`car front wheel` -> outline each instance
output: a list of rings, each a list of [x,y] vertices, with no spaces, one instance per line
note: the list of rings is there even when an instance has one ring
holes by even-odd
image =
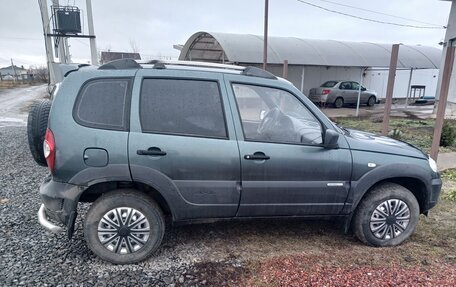
[[[367,106],[371,107],[375,105],[376,100],[375,96],[370,96],[372,97],[369,97],[367,104]]]
[[[86,216],[84,226],[84,235],[89,248],[98,256],[102,259],[117,264],[128,264],[138,262],[144,260],[157,250],[162,240],[164,233],[164,221],[162,212],[160,208],[152,199],[141,193],[133,190],[124,189],[111,192],[104,195],[99,198],[93,203]]]
[[[387,183],[379,186],[370,191],[358,206],[353,223],[353,229],[356,236],[363,242],[372,246],[395,246],[400,244],[412,235],[415,229],[419,220],[419,205],[414,195],[407,189],[397,184],[391,183]]]

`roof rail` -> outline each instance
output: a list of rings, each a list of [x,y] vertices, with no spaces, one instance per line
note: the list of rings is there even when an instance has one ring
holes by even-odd
[[[143,67],[137,63],[134,59],[128,58],[124,58],[126,59],[122,59],[114,60],[100,66],[98,69],[103,70],[109,70],[128,69],[140,69]]]
[[[149,65],[147,64],[154,65],[154,69],[155,68],[161,69],[166,68],[166,65],[172,65],[183,66],[196,67],[213,68],[226,69],[244,71],[245,67],[235,65],[221,64],[208,62],[188,61],[162,60],[154,60],[147,62],[143,63],[139,62],[140,64]]]
[[[248,66],[243,70],[241,74],[247,76],[251,76],[264,78],[273,79],[277,79],[277,77],[273,74],[267,71],[256,67],[250,66]]]
[[[265,70],[255,67],[250,66],[246,67],[235,65],[221,64],[208,62],[186,61],[178,61],[168,60],[164,61],[160,60],[153,60],[145,62],[139,61],[133,59],[127,58],[112,61],[102,65],[97,69],[105,70],[128,69],[139,69],[143,68],[143,65],[152,65],[152,68],[157,69],[166,69],[166,65],[185,66],[190,67],[213,68],[232,70],[240,71],[241,75],[258,77],[262,78],[273,79],[277,79],[277,77],[271,73]]]

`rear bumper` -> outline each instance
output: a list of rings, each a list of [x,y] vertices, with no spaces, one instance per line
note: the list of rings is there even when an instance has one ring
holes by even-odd
[[[73,227],[77,212],[77,204],[80,196],[85,189],[84,187],[53,181],[49,175],[43,182],[40,187],[39,193],[40,193],[42,204],[38,213],[38,220],[43,227],[52,232],[59,232],[63,231],[63,228],[51,222],[49,219],[67,227],[68,232],[72,232]]]
[[[323,100],[322,95],[310,95],[309,97],[309,101],[310,100],[314,103],[320,103],[324,102],[321,100]]]
[[[42,204],[38,212],[38,220],[39,222],[44,228],[53,233],[58,233],[63,232],[63,228],[62,227],[55,224],[48,220],[46,213],[44,204]]]

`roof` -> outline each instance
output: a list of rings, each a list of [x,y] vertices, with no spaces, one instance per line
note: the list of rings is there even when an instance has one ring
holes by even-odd
[[[14,65],[14,69],[17,71],[26,71],[27,69]],[[0,70],[10,70],[12,69],[12,65],[5,67],[1,67]]]
[[[331,40],[303,39],[292,37],[268,37],[268,64],[283,64],[284,60],[288,60],[289,65],[345,66],[352,67],[389,67],[392,44],[382,44],[366,42],[351,42]],[[188,39],[181,52],[178,60],[187,60],[221,62],[227,62],[258,64],[263,62],[263,37],[258,35],[203,32],[197,32]],[[399,51],[398,68],[439,69],[442,51],[438,48],[416,45],[401,45]]]
[[[130,58],[130,59],[141,60],[140,53],[118,52],[102,51],[101,54],[101,58],[100,60],[102,63],[106,63],[114,60]]]

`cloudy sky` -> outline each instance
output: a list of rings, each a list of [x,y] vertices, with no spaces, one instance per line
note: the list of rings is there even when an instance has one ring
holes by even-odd
[[[127,1],[113,0],[92,0],[97,49],[116,51],[132,51],[131,42],[135,43],[143,57],[156,58],[165,56],[177,58],[180,53],[172,48],[173,44],[183,44],[196,31],[206,31],[232,33],[245,33],[262,35],[263,31],[264,0],[131,0]],[[394,26],[365,21],[330,12],[302,3],[297,0],[270,0],[269,36],[290,36],[304,38],[344,40],[349,41],[366,41],[382,43],[395,43],[418,44],[439,47],[438,43],[444,39],[445,29],[423,29]],[[0,0],[0,67],[9,64],[11,58],[19,65],[29,66],[45,64],[44,42],[38,0]],[[332,10],[380,21],[421,26],[443,25],[447,23],[451,2],[435,0],[304,0],[308,2]],[[74,62],[87,62],[90,57],[89,41],[85,39],[70,39],[70,51]],[[354,8],[337,5],[330,2],[334,2],[420,21],[418,22],[360,10]],[[81,8],[85,14],[85,0],[60,0],[61,5],[75,5]],[[83,32],[87,35],[87,20],[83,19]]]

